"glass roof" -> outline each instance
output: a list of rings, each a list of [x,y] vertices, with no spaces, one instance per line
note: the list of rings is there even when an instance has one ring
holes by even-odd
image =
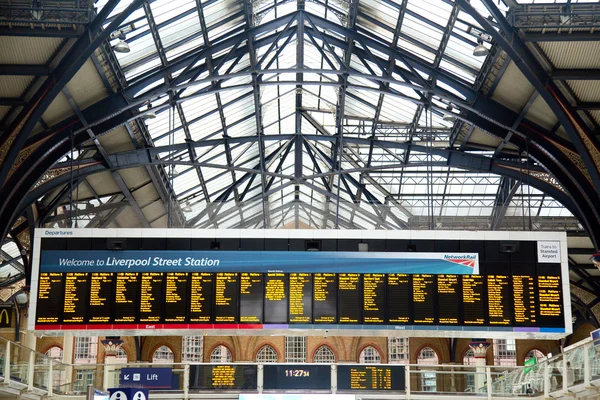
[[[502,176],[452,167],[435,149],[457,149],[452,138],[468,123],[459,117],[462,104],[467,104],[469,90],[477,91],[490,60],[472,55],[483,29],[451,0],[319,0],[301,1],[279,0],[149,0],[147,5],[132,13],[120,27],[132,51],[115,55],[133,100],[141,102],[140,116],[153,109],[157,118],[141,118],[151,146],[160,147],[159,158],[190,227],[282,227],[294,222],[322,228],[343,227],[373,229],[410,229],[413,220],[470,217],[491,221],[501,206],[506,224],[541,217],[568,218],[573,215],[554,199],[520,181],[512,197],[500,202]],[[470,3],[487,18],[489,14],[479,0]],[[477,156],[492,157],[494,148],[483,151],[469,151]],[[131,2],[122,0],[107,22]],[[494,44],[484,40],[483,45],[489,49]],[[96,3],[99,10],[107,1],[103,0]]]

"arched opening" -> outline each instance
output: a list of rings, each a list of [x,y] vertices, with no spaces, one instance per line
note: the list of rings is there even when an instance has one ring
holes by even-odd
[[[334,363],[335,361],[335,355],[333,351],[330,347],[326,345],[322,345],[316,350],[314,354],[313,361],[315,363]]]
[[[164,345],[156,349],[152,357],[152,362],[155,363],[173,363],[174,361],[174,356],[173,352],[168,346]]]
[[[277,353],[273,347],[269,345],[263,345],[259,350],[256,355],[256,362],[259,363],[273,363],[278,362],[278,357]]]
[[[388,359],[389,363],[408,364],[409,360],[409,342],[408,338],[390,337],[388,340]]]
[[[366,346],[361,352],[359,356],[359,361],[361,364],[368,363],[380,363],[381,361],[381,357],[379,353],[375,348],[371,346]]]
[[[182,362],[203,362],[203,336],[198,335],[196,336],[183,336],[182,341]]]
[[[232,355],[230,351],[227,347],[223,345],[218,345],[220,346],[215,347],[212,352],[210,358],[210,362],[213,363],[228,363],[233,361],[233,359]]]
[[[437,379],[435,371],[432,371],[425,368],[420,368],[420,378],[419,382],[420,390],[426,392],[433,392],[437,391]],[[432,348],[428,347],[423,347],[419,352],[417,356],[417,364],[422,365],[435,365],[439,363],[439,359],[437,354]]]

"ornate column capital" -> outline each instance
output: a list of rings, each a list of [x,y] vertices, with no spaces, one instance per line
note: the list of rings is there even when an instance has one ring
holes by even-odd
[[[486,342],[482,342],[478,341],[480,342],[471,342],[469,343],[470,349],[474,351],[475,358],[485,358],[486,356],[487,351],[491,344]]]
[[[120,349],[124,342],[122,339],[118,338],[106,338],[108,339],[101,340],[101,343],[104,347],[105,353],[105,357],[110,357],[110,356],[114,357],[116,356],[119,349]]]

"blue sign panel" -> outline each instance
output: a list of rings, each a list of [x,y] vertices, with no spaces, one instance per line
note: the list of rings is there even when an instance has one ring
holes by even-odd
[[[172,382],[172,368],[123,368],[121,371],[121,386],[124,387],[153,388],[171,388]]]
[[[277,272],[314,273],[322,272],[363,273],[367,267],[370,273],[443,274],[479,274],[479,255],[472,253],[423,253],[367,252],[245,251],[177,251],[173,250],[147,251],[136,250],[116,251],[93,250],[89,251],[59,251],[50,250],[42,252],[41,267],[42,272],[119,272]]]
[[[148,390],[144,389],[136,388],[109,388],[110,400],[148,400]]]

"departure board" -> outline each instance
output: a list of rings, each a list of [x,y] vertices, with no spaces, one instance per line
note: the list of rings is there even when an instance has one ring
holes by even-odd
[[[463,322],[464,325],[480,325],[482,326],[486,324],[486,298],[485,300],[486,281],[485,276],[477,275],[462,275],[462,294]]]
[[[169,272],[165,274],[165,299],[164,322],[167,323],[185,323],[187,320],[188,288],[188,274],[181,272]]]
[[[326,365],[288,364],[282,365],[273,365],[265,364],[263,367],[263,389],[268,390],[331,390],[331,365]]]
[[[338,391],[401,391],[405,390],[405,371],[404,366],[364,365],[337,365],[337,385]]]
[[[365,324],[382,324],[386,322],[386,303],[385,292],[386,278],[385,274],[363,274],[363,320]]]
[[[536,308],[536,291],[534,279],[532,276],[522,275],[513,275],[512,278],[514,298],[514,322],[515,326],[529,326],[537,323]]]
[[[460,281],[458,275],[451,275],[443,274],[437,276],[437,293],[438,315],[438,322],[442,325],[458,325],[460,322],[460,308],[462,297]]]
[[[97,323],[103,323],[105,324],[111,322],[113,297],[114,273],[90,273],[90,288],[89,299],[88,318],[87,322],[92,324]]]
[[[489,275],[487,278],[488,288],[487,286],[488,300],[488,321],[490,325],[495,325],[510,326],[512,323],[513,296],[510,277],[505,275]]]
[[[267,273],[265,276],[264,313],[265,311],[265,323],[278,324],[283,324],[287,323],[288,317],[288,309],[289,305],[287,292],[288,280],[288,274],[280,273]]]
[[[436,312],[435,289],[436,279],[435,275],[429,274],[413,274],[412,284],[414,319],[414,324],[424,324],[431,325],[436,323]]]
[[[118,273],[116,276],[115,295],[114,314],[114,323],[131,323],[137,321],[138,295],[139,291],[138,278],[138,273]]]
[[[406,325],[412,322],[410,312],[412,308],[412,287],[411,276],[407,274],[387,274],[387,303],[388,319],[389,323]]]
[[[240,273],[240,323],[263,323],[263,274],[259,273]]]
[[[139,321],[145,323],[154,323],[161,322],[162,315],[161,306],[163,303],[162,297],[163,279],[163,273],[159,272],[140,273],[140,290],[139,313]]]
[[[313,322],[317,324],[320,323],[337,323],[337,274],[333,273],[315,273],[313,276]]]
[[[88,273],[82,272],[73,272],[71,273],[66,273],[64,279],[64,295],[63,318],[63,323],[84,323],[86,319],[87,313],[89,292],[88,281]]]
[[[347,274],[343,273],[338,275],[338,319],[339,323],[362,324],[363,300],[362,295],[361,274]]]
[[[214,276],[212,273],[202,272],[193,272],[190,277],[190,306],[189,319],[190,323],[205,323],[212,322],[212,308],[213,294]]]
[[[63,273],[41,273],[39,278],[37,304],[37,314],[36,323],[40,324],[49,323],[59,323],[62,319],[62,314],[64,290],[63,279]]]
[[[312,293],[313,289],[312,274],[308,273],[289,273],[289,323],[312,323]]]
[[[238,322],[238,274],[229,272],[225,273],[215,273],[215,287],[214,318],[214,322],[221,323],[234,323]]]
[[[561,279],[559,275],[543,275],[538,276],[539,308],[539,326],[544,326],[548,327],[555,326],[559,326],[560,322],[564,317],[564,311],[562,306]]]
[[[219,365],[190,365],[189,380],[189,389],[196,390],[257,390],[257,365],[243,364],[221,364]]]

